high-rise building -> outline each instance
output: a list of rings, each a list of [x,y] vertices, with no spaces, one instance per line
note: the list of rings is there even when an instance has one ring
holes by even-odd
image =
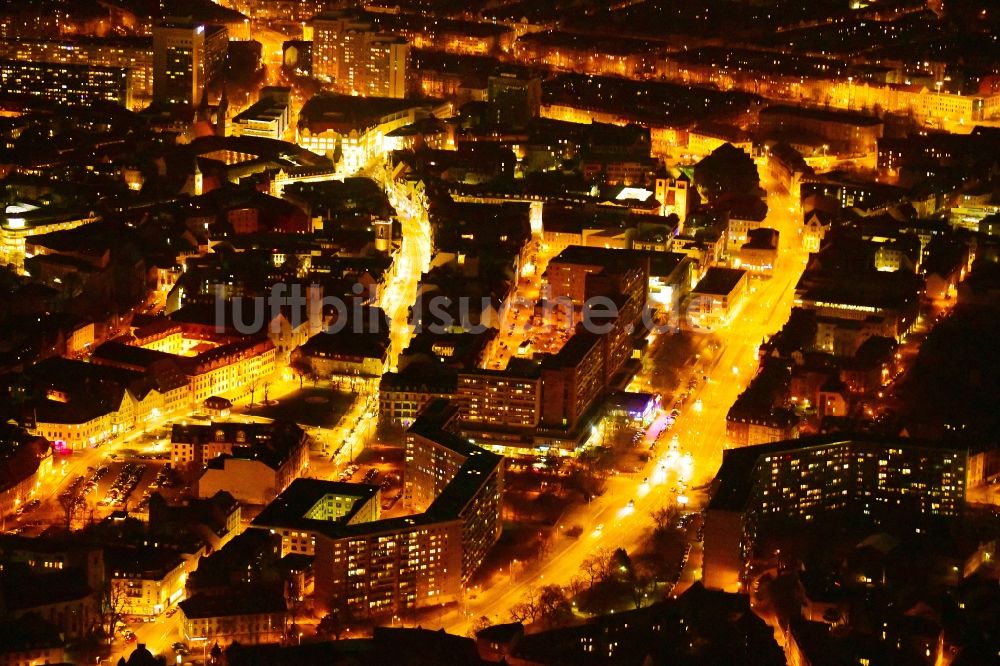
[[[399,613],[458,600],[488,552],[500,537],[505,465],[503,458],[470,443],[457,433],[459,407],[447,400],[440,399],[430,402],[406,433],[404,479],[407,505],[418,513],[392,518],[380,518],[378,489],[369,485],[298,479],[254,520],[254,528],[271,530],[282,537],[282,552],[314,555],[315,595],[322,604],[347,605],[357,614],[376,615]]]
[[[493,124],[523,127],[532,118],[539,116],[541,104],[541,81],[539,77],[520,75],[510,72],[503,72],[489,78],[488,85],[489,119]]]
[[[868,522],[891,524],[896,520],[912,524],[957,516],[964,508],[969,449],[949,444],[903,439],[880,439],[867,436],[848,437],[822,436],[726,450],[713,485],[713,495],[705,512],[704,541],[704,583],[709,588],[734,590],[744,583],[758,546],[773,521],[811,523],[822,517],[840,516],[853,524]]]
[[[370,96],[401,98],[405,97],[409,47],[405,39],[378,32],[372,24],[359,18],[353,11],[323,13],[313,19],[312,67],[314,76],[330,79],[338,92]]]
[[[199,24],[188,18],[169,18],[157,23],[153,30],[153,95],[155,100],[170,103],[185,103],[194,106],[201,98],[204,88],[221,70],[225,59],[228,42],[228,33],[224,27]]]

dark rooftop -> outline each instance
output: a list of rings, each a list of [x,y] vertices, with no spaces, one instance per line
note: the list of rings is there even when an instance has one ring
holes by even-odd
[[[876,446],[917,447],[928,449],[940,449],[961,450],[965,447],[961,443],[931,442],[921,440],[892,438],[876,439],[868,435],[846,436],[842,434],[807,437],[792,440],[728,449],[723,452],[723,462],[715,477],[716,488],[708,505],[709,510],[741,511],[746,508],[753,488],[758,478],[757,465],[763,456],[830,446],[863,444]]]
[[[804,107],[784,105],[773,105],[761,110],[761,117],[774,116],[791,116],[827,122],[835,122],[863,126],[874,126],[881,125],[882,121],[876,117],[847,111],[833,110],[822,108]]]
[[[746,275],[746,271],[740,269],[736,269],[719,267],[710,267],[693,291],[700,294],[721,295],[729,295],[737,285]]]
[[[244,615],[284,613],[287,609],[286,601],[281,588],[264,585],[245,585],[231,588],[227,594],[198,593],[178,604],[186,618],[200,618],[223,617]]]

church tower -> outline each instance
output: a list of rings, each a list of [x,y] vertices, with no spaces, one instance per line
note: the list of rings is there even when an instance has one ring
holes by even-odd
[[[227,133],[228,109],[229,105],[227,91],[224,86],[222,93],[216,112],[216,116],[215,131],[217,136],[226,137]]]
[[[193,182],[194,196],[201,196],[203,193],[204,184],[203,179],[203,175],[196,157],[194,168]]]

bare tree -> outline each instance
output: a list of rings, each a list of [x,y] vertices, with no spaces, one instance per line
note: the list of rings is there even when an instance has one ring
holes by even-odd
[[[249,390],[250,396],[248,407],[252,408],[254,404],[254,397],[260,381],[256,376],[255,378],[249,381],[247,385]]]
[[[613,552],[603,547],[598,549],[586,557],[581,564],[581,571],[588,583],[588,587],[591,588],[598,582],[605,580],[610,576],[611,572]]]
[[[572,597],[578,596],[588,588],[588,581],[581,576],[573,576],[570,580],[566,587],[567,593]]]
[[[128,596],[123,586],[116,585],[113,578],[107,577],[99,594],[100,630],[107,639],[109,644],[113,641],[115,630],[119,622],[123,619],[128,602]]]
[[[68,532],[71,529],[73,520],[79,508],[78,498],[75,492],[67,492],[58,495],[58,502],[64,513],[65,519],[65,527]]]
[[[675,504],[670,503],[653,509],[650,513],[654,526],[654,532],[659,534],[667,531],[673,527],[678,515],[678,511]]]
[[[512,621],[524,624],[533,624],[539,617],[540,609],[538,592],[533,586],[528,590],[522,600],[513,606],[509,612]]]

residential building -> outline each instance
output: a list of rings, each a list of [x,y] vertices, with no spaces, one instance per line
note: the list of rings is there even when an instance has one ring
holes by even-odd
[[[20,38],[0,41],[0,58],[33,63],[43,63],[124,69],[128,71],[128,106],[146,103],[152,97],[153,77],[153,52],[151,39],[147,37],[125,38],[94,38],[81,36],[67,39]]]
[[[275,368],[275,344],[269,339],[250,338],[219,346],[200,354],[191,360],[186,369],[191,386],[192,400],[195,404],[200,404],[206,399],[213,396],[229,397],[239,397],[248,394],[251,386],[273,375]]]
[[[734,264],[737,268],[741,268],[759,276],[769,276],[773,274],[778,259],[779,237],[779,232],[773,229],[763,227],[747,232],[747,241],[741,247],[735,259]]]
[[[280,586],[247,584],[230,588],[224,593],[197,593],[179,603],[181,632],[187,641],[205,641],[205,645],[238,643],[243,644],[276,643],[284,639],[288,620],[287,602]]]
[[[29,435],[24,429],[4,423],[0,428],[0,516],[5,517],[14,515],[19,509],[32,500],[36,491],[43,482],[51,478],[52,470],[52,449],[45,437]]]
[[[407,427],[412,424],[416,417],[426,404],[437,398],[449,399],[455,396],[457,389],[456,375],[452,372],[439,372],[439,364],[413,364],[398,373],[384,373],[379,384],[379,417],[382,423]]]
[[[32,666],[36,664],[54,664],[67,663],[66,652],[66,642],[58,627],[34,615],[30,615],[17,619],[0,621],[0,666]]]
[[[457,600],[499,535],[504,475],[503,458],[471,444],[457,434],[459,407],[444,400],[431,401],[407,432],[407,458],[404,471],[412,496],[425,501],[440,489],[423,513],[396,518],[349,524],[339,521],[310,521],[310,529],[315,531],[315,586],[317,598],[348,604],[357,612],[367,615],[386,615]]]
[[[59,104],[72,105],[90,105],[103,102],[109,102],[127,107],[131,106],[129,76],[129,70],[121,67],[112,67],[13,60],[0,60],[0,88],[10,91],[16,91],[25,96],[45,99]]]
[[[494,425],[505,428],[533,428],[538,424],[540,415],[541,379],[537,374],[520,376],[515,372],[488,370],[478,370],[459,373],[456,390],[456,399],[462,410],[462,420],[470,427]]]
[[[269,423],[213,423],[209,425],[173,425],[171,462],[178,467],[207,467],[197,483],[197,497],[210,498],[220,491],[226,491],[240,502],[259,505],[266,504],[302,474],[308,463],[308,435],[298,426],[291,422],[277,421]]]
[[[300,478],[295,480],[252,521],[253,528],[268,530],[281,539],[280,558],[290,554],[311,556],[315,554],[316,534],[331,523],[351,525],[376,521],[381,517],[380,491],[378,486],[307,478]]]
[[[548,288],[547,298],[555,303],[570,302],[576,308],[582,308],[590,296],[603,295],[619,295],[644,304],[648,287],[649,255],[641,251],[619,250],[591,247],[569,246],[550,261],[544,275],[545,284]]]
[[[820,137],[828,142],[829,152],[837,153],[860,154],[872,153],[877,151],[879,139],[883,137],[883,123],[879,118],[854,112],[796,106],[776,105],[767,107],[760,112],[760,122],[763,129],[773,132],[807,132]]]
[[[541,377],[542,398],[539,420],[544,426],[565,429],[574,429],[581,418],[605,396],[608,385],[608,361],[605,337],[579,328],[556,355],[545,359],[542,364]]]
[[[758,543],[770,520],[811,522],[825,515],[840,515],[850,521],[905,520],[919,526],[920,521],[959,515],[964,507],[968,450],[957,446],[906,439],[846,438],[829,436],[800,439],[726,450],[713,485],[713,493],[707,508],[704,531],[704,582],[708,588],[734,590],[744,583]]]
[[[338,92],[366,97],[404,98],[406,91],[406,82],[409,54],[409,46],[404,39],[380,32],[369,22],[353,11],[338,11],[319,14],[313,18],[312,74],[331,81]]]
[[[122,600],[121,611],[123,615],[153,618],[158,615],[183,595],[186,563],[177,553],[161,548],[108,548],[105,552],[105,560],[112,589],[113,598]]]

